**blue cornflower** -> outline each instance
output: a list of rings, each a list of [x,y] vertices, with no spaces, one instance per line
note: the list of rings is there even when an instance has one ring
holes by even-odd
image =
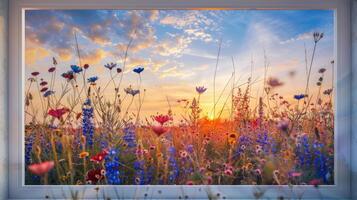
[[[190,144],[186,146],[186,150],[190,153],[193,153],[194,149],[193,145],[191,144]]]
[[[70,66],[73,72],[75,73],[79,73],[83,71],[84,70],[80,67],[76,65],[72,65]]]
[[[294,95],[294,97],[297,101],[298,100],[302,99],[308,96],[304,94],[297,94],[299,95]]]
[[[95,83],[98,79],[98,77],[96,76],[94,76],[89,78],[86,80],[90,83]]]
[[[109,63],[105,65],[104,66],[104,67],[110,70],[111,70],[117,66],[117,64],[115,63]]]
[[[264,151],[264,152],[268,153],[269,151],[269,146],[271,141],[271,137],[269,137],[267,132],[262,133],[264,134],[258,134],[258,136],[256,142],[261,146]]]
[[[47,90],[43,95],[45,97],[47,97],[54,94],[55,92],[51,90]]]
[[[250,143],[251,145],[251,138],[249,138],[249,137],[245,135],[242,135],[238,138],[237,145],[238,143],[237,148],[235,152],[234,157],[238,157],[242,154],[243,154],[245,150],[249,145]]]
[[[82,116],[83,116],[82,120],[82,124],[83,134],[86,138],[87,145],[90,147],[92,147],[93,143],[94,127],[93,120],[93,107],[91,107],[90,101],[88,105],[83,106],[82,111]]]
[[[296,147],[296,155],[298,159],[298,165],[300,168],[304,168],[305,167],[309,168],[311,164],[312,157],[310,149],[310,145],[309,140],[307,135],[303,135],[299,140]]]
[[[134,72],[139,74],[144,71],[144,68],[142,67],[136,67],[138,68],[134,68],[133,71]]]
[[[136,147],[136,142],[135,127],[133,125],[129,125],[124,128],[124,134],[123,139],[127,144],[129,148]]]
[[[25,162],[26,164],[30,164],[32,160],[31,161],[31,156],[33,145],[34,139],[32,135],[28,136],[30,137],[26,137],[25,142]]]
[[[318,178],[322,178],[324,183],[327,183],[327,179],[328,169],[326,163],[327,163],[327,159],[323,152],[322,153],[323,144],[317,141],[315,141],[313,145],[314,153],[314,165],[316,174]]]
[[[176,160],[175,155],[176,157],[176,151],[175,147],[169,147],[169,161],[168,159],[169,167],[169,183],[171,184],[175,184],[177,177],[178,179],[179,173],[179,167]]]
[[[136,161],[134,162],[135,176],[135,181],[134,179],[135,184],[140,185],[146,184],[145,183],[145,177],[144,164],[144,160],[139,160],[141,161]]]
[[[105,164],[106,176],[108,183],[109,184],[116,185],[121,184],[121,180],[119,176],[120,175],[119,168],[119,150],[115,149],[110,149],[108,154],[105,158]]]

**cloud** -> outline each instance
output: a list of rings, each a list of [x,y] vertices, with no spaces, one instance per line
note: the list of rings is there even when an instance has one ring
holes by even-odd
[[[177,57],[181,56],[182,52],[185,50],[192,41],[188,38],[183,36],[178,35],[174,35],[169,39],[164,40],[157,44],[155,48],[158,54],[162,56],[177,56]]]
[[[208,30],[212,31],[216,31],[218,29],[216,24],[212,17],[208,17],[210,13],[209,11],[177,11],[175,12],[170,12],[170,14],[166,14],[160,21],[161,24],[171,26],[177,29],[182,30],[185,36],[190,38],[190,40],[201,40],[207,42],[211,42],[214,38]]]
[[[150,58],[146,59],[138,57],[129,57],[128,60],[127,64],[128,68],[127,69],[128,71],[136,67],[137,66],[142,66],[146,68],[146,69],[150,69],[151,71],[155,72],[159,71],[162,67],[166,66],[169,62],[166,60],[155,60]]]
[[[72,49],[64,48],[61,48],[57,49],[52,50],[57,53],[61,61],[68,61],[72,59],[73,50]]]
[[[110,54],[102,49],[98,49],[87,53],[82,56],[82,62],[91,65],[95,65],[100,63],[102,63],[100,62]]]
[[[36,63],[36,62],[41,60],[49,56],[50,54],[50,53],[47,49],[40,47],[28,47],[30,48],[26,48],[25,53],[25,61],[26,65],[31,65]]]
[[[304,32],[306,33],[302,33],[300,34],[295,37],[293,37],[289,39],[282,41],[280,41],[280,44],[287,44],[298,41],[307,40],[312,40],[313,36],[313,33],[311,32]]]
[[[191,71],[187,71],[179,70],[178,67],[174,66],[176,67],[172,67],[165,70],[161,72],[160,77],[161,78],[173,77],[182,78],[186,78],[194,75],[195,73]]]
[[[159,10],[151,10],[150,13],[149,20],[152,21],[156,21],[159,17]]]

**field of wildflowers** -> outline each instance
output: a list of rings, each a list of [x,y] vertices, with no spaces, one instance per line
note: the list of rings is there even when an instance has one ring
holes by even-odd
[[[331,69],[313,67],[314,54],[317,44],[323,37],[323,33],[313,33],[314,48],[310,62],[306,64],[306,92],[293,95],[294,101],[289,101],[276,90],[283,84],[278,78],[264,77],[264,96],[254,96],[251,92],[251,84],[255,83],[250,77],[245,84],[232,86],[231,97],[231,115],[228,119],[221,117],[222,112],[216,112],[213,120],[203,114],[200,103],[200,97],[205,95],[206,90],[215,89],[203,86],[193,86],[191,90],[196,90],[197,96],[177,100],[185,111],[185,115],[177,116],[169,109],[164,113],[152,113],[151,117],[143,120],[140,116],[142,106],[145,101],[145,89],[141,86],[145,81],[145,66],[138,66],[129,72],[137,75],[138,83],[126,83],[122,82],[126,65],[119,66],[115,63],[109,63],[103,66],[110,77],[106,85],[97,85],[100,75],[87,77],[86,72],[91,70],[90,64],[76,64],[69,66],[61,66],[54,57],[52,66],[44,71],[33,71],[27,81],[25,95],[25,113],[26,117],[25,132],[25,184],[30,185],[48,184],[55,185],[82,185],[86,184],[101,185],[208,185],[295,185],[308,184],[313,185],[334,184],[334,127],[333,90],[330,83],[324,84],[324,74]],[[318,73],[320,78],[316,80],[310,80],[311,73]],[[68,68],[67,72],[60,74],[56,73],[59,68]],[[47,81],[41,76],[48,73],[51,78]],[[259,101],[255,108],[251,102],[253,98]],[[109,85],[113,85],[113,91],[105,91]],[[313,87],[317,87],[317,93],[310,92]],[[136,112],[129,112],[135,104]],[[56,90],[56,85],[62,85],[61,90]],[[107,97],[105,92],[111,92],[111,98]],[[123,107],[122,101],[129,102]],[[211,103],[215,108],[216,102]]]

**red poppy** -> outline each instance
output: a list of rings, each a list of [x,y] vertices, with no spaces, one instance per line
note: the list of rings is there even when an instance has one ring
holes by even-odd
[[[49,71],[50,73],[55,71],[56,68],[54,67],[52,67],[48,69],[48,73]]]
[[[32,173],[36,175],[41,176],[45,174],[51,170],[54,166],[54,162],[52,161],[47,161],[40,163],[32,164],[28,166],[28,170]]]
[[[39,91],[44,92],[48,90],[48,88],[46,87],[43,88]]]
[[[152,126],[152,129],[157,136],[160,136],[168,131],[169,130],[165,127],[161,126]]]
[[[90,161],[99,163],[99,162],[103,161],[106,156],[108,155],[108,151],[107,150],[103,150],[103,151],[95,155],[90,158]]]
[[[60,119],[65,113],[69,112],[69,109],[64,107],[65,108],[55,109],[50,109],[48,112],[48,114],[52,116],[53,117]]]
[[[83,68],[86,69],[90,68],[89,67],[89,64],[84,64]]]
[[[37,76],[41,73],[37,72],[32,72],[31,75],[33,76]]]
[[[161,115],[163,114],[159,115],[158,115],[154,117],[155,121],[156,121],[162,125],[168,121],[173,119],[171,117],[167,115]]]
[[[86,177],[86,183],[89,184],[97,184],[97,182],[103,179],[105,175],[105,170],[100,168],[96,169],[93,169],[87,172]]]

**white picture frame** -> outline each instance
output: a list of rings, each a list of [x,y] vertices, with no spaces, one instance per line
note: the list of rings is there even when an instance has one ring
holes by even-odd
[[[352,118],[351,107],[351,79],[352,81],[350,22],[349,0],[276,0],[272,1],[260,0],[193,0],[189,1],[179,0],[170,1],[160,0],[53,0],[11,0],[9,14],[9,127],[9,198],[19,199],[42,198],[49,196],[53,198],[71,198],[71,192],[78,191],[79,197],[87,199],[100,197],[104,194],[108,197],[126,199],[144,198],[149,199],[176,199],[180,198],[199,199],[207,199],[209,194],[229,199],[246,198],[255,198],[254,193],[264,191],[264,198],[271,198],[275,199],[280,196],[298,198],[301,193],[304,198],[349,198],[351,190],[351,165],[350,140],[352,131],[351,126]],[[100,186],[99,191],[95,190],[98,186],[28,186],[24,184],[24,125],[24,118],[23,114],[24,106],[24,13],[25,9],[210,9],[329,9],[334,10],[334,29],[335,81],[336,94],[335,99],[335,151],[334,155],[335,163],[335,185],[321,186],[317,189],[312,186],[272,186],[264,185],[260,186],[236,185],[166,186],[162,185],[148,186],[134,186],[130,185],[114,186]]]

